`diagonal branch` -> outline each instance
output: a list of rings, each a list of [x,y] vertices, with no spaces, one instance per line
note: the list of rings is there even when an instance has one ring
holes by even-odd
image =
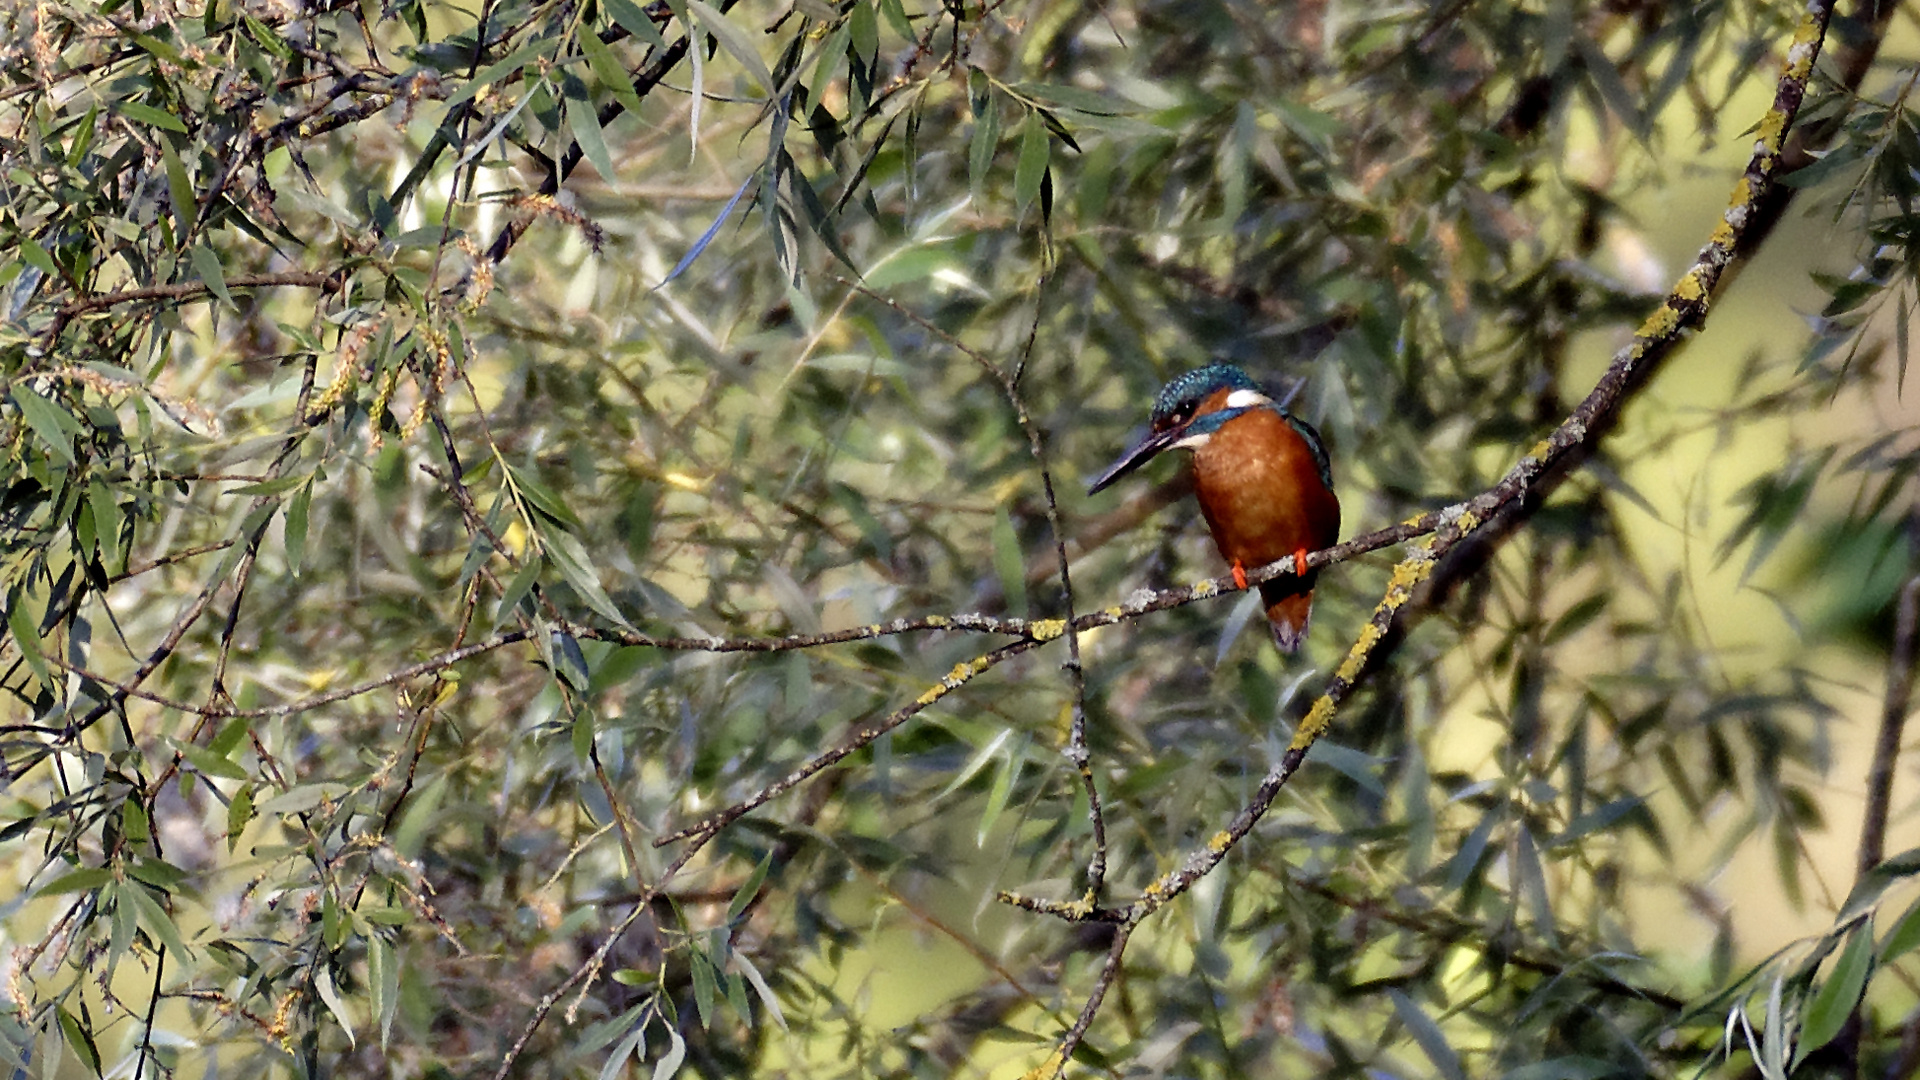
[[[1775,180],[1785,136],[1799,110],[1832,13],[1832,0],[1810,0],[1789,48],[1771,109],[1760,120],[1753,154],[1707,244],[1655,312],[1644,321],[1629,344],[1618,352],[1595,386],[1566,419],[1491,488],[1445,512],[1433,540],[1397,565],[1386,593],[1328,685],[1300,725],[1291,744],[1233,820],[1175,867],[1148,885],[1134,902],[1112,910],[1002,896],[1022,907],[1078,921],[1111,921],[1120,926],[1114,953],[1096,981],[1079,1016],[1044,1063],[1027,1075],[1038,1078],[1058,1076],[1079,1046],[1120,966],[1119,954],[1128,932],[1209,874],[1256,825],[1331,722],[1336,711],[1368,672],[1368,661],[1439,557],[1490,520],[1518,506],[1537,505],[1581,463],[1657,365],[1682,342],[1684,333],[1703,322],[1714,293]]]

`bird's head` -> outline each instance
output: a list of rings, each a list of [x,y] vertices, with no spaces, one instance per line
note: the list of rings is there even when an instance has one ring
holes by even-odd
[[[1226,364],[1214,364],[1187,372],[1167,384],[1160,393],[1152,410],[1148,434],[1092,482],[1088,494],[1096,493],[1170,448],[1195,449],[1202,445],[1225,423],[1252,408],[1275,406],[1273,401],[1241,368]]]

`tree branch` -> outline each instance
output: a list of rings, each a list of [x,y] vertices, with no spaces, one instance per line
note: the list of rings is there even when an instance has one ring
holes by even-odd
[[[1642,323],[1632,342],[1618,352],[1588,395],[1547,438],[1538,444],[1493,487],[1443,513],[1441,525],[1431,542],[1396,566],[1388,591],[1296,733],[1289,747],[1233,820],[1174,868],[1147,886],[1138,899],[1119,908],[1101,909],[1089,904],[1044,902],[1002,895],[1007,902],[1072,920],[1113,921],[1122,928],[1110,966],[1117,966],[1127,932],[1209,874],[1261,819],[1368,668],[1368,660],[1440,556],[1491,519],[1528,500],[1537,505],[1587,456],[1655,366],[1681,343],[1684,333],[1702,322],[1724,271],[1733,261],[1758,206],[1772,188],[1786,134],[1799,110],[1832,13],[1832,0],[1810,0],[1790,45],[1771,109],[1760,119],[1755,149],[1720,221],[1693,264],[1668,294],[1665,303]],[[1080,1016],[1032,1077],[1060,1076],[1089,1027],[1111,972],[1103,975]]]

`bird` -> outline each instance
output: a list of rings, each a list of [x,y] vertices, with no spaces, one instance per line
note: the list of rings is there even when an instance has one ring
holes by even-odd
[[[1247,588],[1246,570],[1293,556],[1295,573],[1261,583],[1260,592],[1274,641],[1282,653],[1297,653],[1307,634],[1317,569],[1301,573],[1307,552],[1332,546],[1339,539],[1340,507],[1334,491],[1329,456],[1317,431],[1272,398],[1237,365],[1218,363],[1190,370],[1163,387],[1151,412],[1149,433],[1090,483],[1088,494],[1096,494],[1170,448],[1191,451],[1197,501],[1219,553],[1229,563],[1236,586]]]

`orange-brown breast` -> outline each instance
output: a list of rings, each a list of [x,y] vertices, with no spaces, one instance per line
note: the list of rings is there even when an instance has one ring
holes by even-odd
[[[1304,438],[1277,413],[1257,407],[1228,422],[1193,452],[1198,502],[1222,557],[1249,570],[1304,550],[1318,550],[1337,542],[1341,514],[1336,496],[1323,484],[1313,455]],[[1262,586],[1262,594],[1280,646],[1292,652],[1305,632],[1315,572],[1303,578],[1286,575]]]

